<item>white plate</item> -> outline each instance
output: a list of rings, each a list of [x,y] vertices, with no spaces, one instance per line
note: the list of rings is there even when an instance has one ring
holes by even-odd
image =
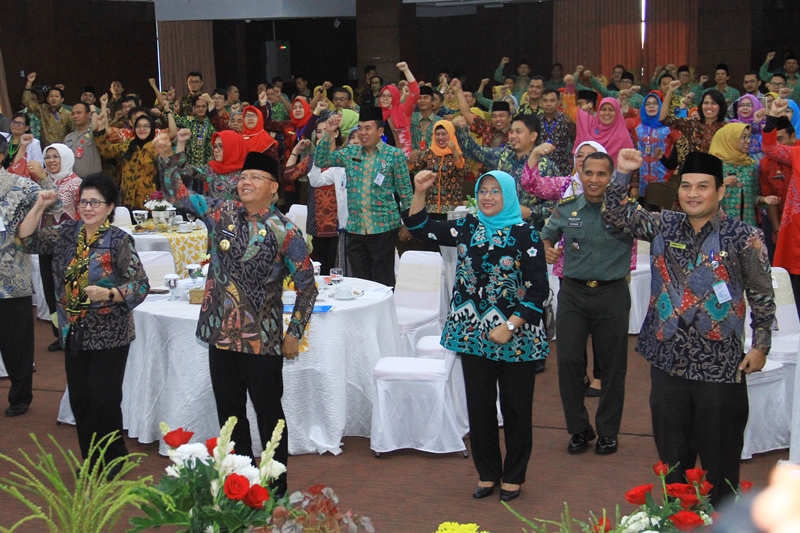
[[[176,230],[176,233],[186,234],[191,233],[194,231],[190,229],[191,230],[185,231]]]

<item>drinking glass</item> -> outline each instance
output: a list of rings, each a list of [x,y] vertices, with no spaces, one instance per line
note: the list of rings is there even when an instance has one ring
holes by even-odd
[[[195,220],[196,218],[194,214],[187,212],[186,211],[186,216],[188,221],[190,222],[191,226],[194,229],[196,227]]]
[[[338,285],[342,282],[344,277],[343,274],[343,269],[339,268],[332,268],[330,271],[330,277],[331,281],[334,285]]]
[[[167,211],[167,220],[169,228],[169,233],[173,233],[173,222],[176,215],[176,209],[174,208],[168,208]]]
[[[179,277],[177,274],[167,274],[164,279],[165,283],[165,286],[169,289],[170,293],[169,301],[173,301],[178,300],[178,296],[175,293],[178,285]]]
[[[147,211],[139,210],[134,210],[133,212],[133,216],[137,224],[140,225],[144,223],[147,219],[148,217],[148,213]]]

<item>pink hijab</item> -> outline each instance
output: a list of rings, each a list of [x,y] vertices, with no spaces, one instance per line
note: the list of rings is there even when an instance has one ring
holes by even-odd
[[[384,122],[391,116],[394,128],[406,128],[409,124],[409,120],[405,113],[401,100],[401,93],[397,87],[393,85],[386,85],[381,90],[379,94],[382,94],[385,90],[389,90],[392,96],[392,100],[391,107],[387,108],[380,106],[382,111]]]
[[[609,125],[603,125],[597,117],[591,115],[578,108],[577,132],[574,145],[577,146],[586,141],[594,141],[605,147],[609,156],[616,162],[620,150],[624,148],[634,148],[630,135],[626,127],[619,103],[615,98],[606,97],[602,99],[597,107],[598,111],[605,104],[610,104],[616,110],[616,117],[613,123]]]

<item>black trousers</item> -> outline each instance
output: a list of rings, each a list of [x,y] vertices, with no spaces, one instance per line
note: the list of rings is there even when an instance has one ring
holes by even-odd
[[[246,411],[246,404],[248,393],[253,403],[257,418],[262,447],[266,444],[279,420],[285,418],[282,406],[283,382],[282,378],[283,356],[257,355],[219,349],[209,345],[209,361],[211,378],[220,426],[224,424],[230,416],[236,416],[238,421],[233,431],[232,436],[237,454],[253,457],[252,442]],[[288,467],[288,425],[273,458]],[[274,482],[278,494],[285,494],[287,487],[287,477],[285,473]]]
[[[123,382],[129,349],[129,345],[101,350],[73,350],[68,339],[65,356],[65,366],[69,391],[70,404],[75,418],[80,450],[84,460],[89,458],[93,464],[98,457],[88,457],[92,438],[97,442],[103,437],[115,431],[119,433],[115,441],[109,445],[105,454],[105,462],[128,455],[128,451],[123,438],[123,424],[121,408]]]
[[[339,236],[329,237],[322,237],[312,236],[312,242],[313,252],[312,257],[321,263],[320,270],[320,275],[327,276],[332,268],[336,267],[336,261],[338,249]]]
[[[594,344],[594,338],[591,339],[592,347],[593,360],[592,371],[593,369],[592,376],[593,378],[599,380],[601,379],[601,370],[599,362],[597,358],[596,351]],[[588,378],[588,351],[584,348],[584,373]],[[563,283],[563,278],[559,278],[559,288]]]
[[[792,288],[794,295],[798,315],[800,318],[800,274],[789,274]]]
[[[43,255],[39,254],[40,275],[45,298],[50,316],[57,312],[55,286],[52,263],[53,259],[53,255]],[[59,339],[59,333],[54,323],[52,327],[55,337]]]
[[[630,293],[625,278],[593,289],[565,277],[559,291],[556,323],[558,351],[559,388],[568,431],[572,435],[588,430],[591,426],[584,399],[585,389],[585,352],[589,335],[593,337],[594,356],[602,368],[601,391],[596,418],[596,429],[600,436],[615,437],[619,432],[624,402],[625,380],[627,369],[627,337],[630,303]]]
[[[377,282],[387,286],[394,287],[395,283],[395,274],[394,267],[395,247],[399,228],[382,233],[366,235],[347,233],[347,255],[351,276]]]
[[[481,481],[500,481],[512,484],[525,483],[527,467],[532,449],[532,407],[535,377],[535,362],[510,362],[493,361],[476,355],[460,354],[464,376],[470,429],[469,435],[473,460]],[[498,383],[501,410],[503,417],[506,454],[504,461],[500,450],[496,403],[498,391]]]
[[[32,296],[16,298],[0,298],[0,350],[11,384],[8,395],[8,400],[10,405],[21,404],[31,405],[32,400],[32,369],[34,357],[34,321],[32,311]]]
[[[677,467],[667,478],[667,483],[685,482],[684,474],[687,469],[694,468],[698,454],[703,468],[707,473],[707,480],[714,485],[710,495],[712,504],[716,504],[732,492],[727,482],[738,488],[740,459],[743,447],[745,427],[748,419],[749,407],[746,383],[718,383],[697,381],[672,376],[652,366],[650,404],[654,436],[660,460]]]

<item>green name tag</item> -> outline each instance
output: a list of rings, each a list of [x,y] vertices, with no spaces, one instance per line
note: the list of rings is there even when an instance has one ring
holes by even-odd
[[[684,250],[686,249],[686,245],[682,243],[678,242],[670,242],[669,245],[670,247]]]

